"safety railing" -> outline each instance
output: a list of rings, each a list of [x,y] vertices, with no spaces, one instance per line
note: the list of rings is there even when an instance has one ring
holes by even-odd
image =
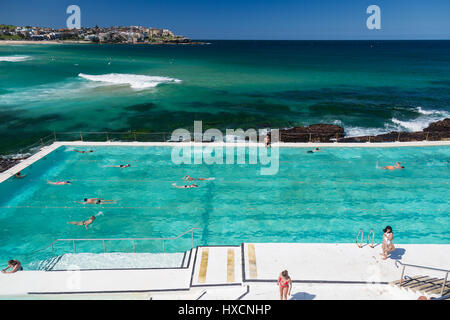
[[[363,248],[364,234],[364,230],[360,228],[356,236],[356,244],[359,248]],[[374,248],[375,246],[375,233],[374,229],[370,229],[370,230],[367,237],[367,245],[369,245],[369,247]],[[371,245],[370,242],[370,238],[371,240]]]
[[[78,131],[74,132],[58,132],[54,132],[25,147],[9,152],[18,155],[13,159],[8,157],[4,158],[0,157],[0,161],[5,160],[0,165],[0,171],[5,171],[14,164],[14,160],[19,161],[32,155],[44,147],[58,141],[63,142],[77,141],[88,142],[109,142],[113,141],[122,142],[186,142],[196,140],[193,133],[190,138],[179,136],[173,136],[171,132],[147,132],[137,131],[117,132],[111,131],[89,132]],[[446,141],[450,140],[450,133],[436,132],[393,132],[381,135],[375,136],[348,137],[341,133],[330,132],[312,133],[304,133],[284,131],[280,131],[280,142],[319,143],[328,143],[332,142],[349,143],[365,142],[369,143],[388,142],[421,141]],[[224,135],[224,142],[242,141],[242,139],[231,139]],[[216,142],[213,136],[211,139],[202,139],[203,142]],[[243,137],[245,141],[249,141],[249,137]],[[261,142],[265,136],[258,138]]]
[[[55,244],[62,242],[72,242],[73,248],[73,253],[77,253],[77,249],[76,244],[79,242],[102,242],[105,254],[107,252],[106,247],[106,241],[128,241],[132,244],[133,252],[136,253],[136,241],[162,241],[162,250],[164,254],[166,250],[165,245],[166,241],[173,241],[178,239],[182,237],[187,234],[191,233],[192,243],[191,249],[194,248],[194,234],[195,230],[199,230],[201,228],[191,228],[191,229],[175,237],[161,238],[105,238],[83,239],[58,239],[53,242],[47,246],[34,252],[35,253],[41,252],[46,250],[51,247],[53,256],[55,253]]]
[[[398,264],[402,265],[402,271],[400,280],[399,287],[401,287],[403,282],[405,269],[407,267],[422,269],[436,271],[445,273],[445,278],[444,278],[440,294],[442,296],[446,287],[448,276],[450,270],[436,268],[423,266],[408,264],[403,263],[396,259],[395,264],[397,268],[399,268]]]
[[[361,136],[349,137],[344,134],[332,132],[311,133],[302,133],[296,132],[280,131],[280,142],[294,140],[298,142],[377,142],[389,142],[442,140],[442,132],[392,132],[375,136]],[[90,132],[77,132],[53,132],[52,136],[54,141],[119,141],[162,142],[177,142],[186,141],[179,138],[172,139],[172,132],[142,132],[138,131],[116,132],[112,131]],[[194,135],[193,133],[187,141],[194,141]],[[202,140],[206,142],[210,140]]]

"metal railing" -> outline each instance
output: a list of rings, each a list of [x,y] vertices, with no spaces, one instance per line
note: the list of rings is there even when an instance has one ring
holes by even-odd
[[[364,236],[364,230],[360,228],[356,236],[356,245],[360,248],[364,247],[363,246]],[[367,237],[367,245],[369,245],[369,247],[374,248],[375,246],[374,240],[375,236],[375,232],[374,229],[370,229],[370,230]],[[372,239],[371,244],[369,244],[371,235],[372,235]]]
[[[369,142],[376,142],[381,139],[387,142],[401,142],[403,137],[415,137],[417,141],[425,141],[434,140],[438,134],[440,138],[443,132],[392,132],[376,136],[370,136],[348,137],[343,134],[333,132],[311,133],[304,133],[280,131],[280,141],[292,140],[292,138],[298,139],[302,142]],[[77,141],[90,141],[89,137],[95,137],[94,141],[112,141],[112,139],[119,141],[133,141],[174,142],[180,142],[184,140],[178,139],[172,140],[172,132],[141,132],[137,131],[117,132],[112,131],[90,132],[53,132],[53,141],[68,141],[67,139]],[[193,141],[193,134],[191,139],[186,141]],[[64,138],[60,140],[57,138]],[[204,140],[205,142],[210,140]]]
[[[192,244],[191,249],[195,248],[194,247],[194,231],[201,228],[191,228],[191,229],[175,237],[163,238],[107,238],[85,239],[58,239],[53,242],[47,246],[34,252],[35,253],[44,251],[51,247],[53,256],[55,253],[55,244],[61,242],[72,242],[73,248],[73,252],[77,254],[76,245],[77,242],[85,242],[89,241],[96,242],[102,241],[103,245],[104,252],[106,253],[106,246],[105,241],[130,241],[132,245],[134,254],[136,251],[136,246],[135,241],[162,241],[162,250],[165,254],[165,241],[171,241],[176,240],[187,234],[191,233],[192,240]]]
[[[442,296],[444,293],[444,289],[445,289],[448,277],[448,272],[449,274],[450,270],[436,268],[423,266],[408,264],[403,263],[396,259],[395,264],[398,269],[398,264],[402,265],[403,266],[400,280],[399,287],[402,285],[404,276],[405,268],[408,267],[436,271],[441,272],[445,272],[445,276],[440,294]]]

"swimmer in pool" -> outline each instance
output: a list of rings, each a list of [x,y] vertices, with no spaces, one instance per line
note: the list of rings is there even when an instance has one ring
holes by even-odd
[[[187,175],[183,178],[183,179],[187,181],[199,180],[204,181],[210,180],[214,180],[216,178],[192,178],[191,176]]]
[[[96,216],[91,216],[89,220],[80,221],[76,221],[68,222],[68,224],[72,224],[78,226],[82,226],[84,225],[86,229],[86,231],[88,227],[87,227],[90,223],[91,225],[96,218],[94,217]]]
[[[405,167],[400,165],[400,162],[398,162],[397,161],[396,166],[387,166],[383,167],[383,169],[390,170],[400,169],[404,169]]]
[[[199,186],[195,184],[182,186],[178,186],[174,183],[175,184],[171,184],[176,188],[183,189],[193,188],[197,188]]]
[[[96,151],[91,150],[87,151],[73,150],[74,151],[80,153],[84,153],[82,154],[87,153],[92,153]]]
[[[321,149],[317,148],[314,150],[307,151],[307,153],[315,153],[321,151],[319,150]]]
[[[59,181],[55,182],[49,181],[46,183],[54,185],[69,185],[72,183],[69,181]]]
[[[21,175],[21,172],[19,172],[15,174],[15,178],[17,178],[21,179],[25,177],[27,175]]]
[[[125,168],[132,166],[129,164],[125,164],[127,165],[117,165],[111,166],[109,167],[113,167],[122,168],[120,169]]]
[[[84,202],[74,201],[81,204],[99,204],[112,203],[116,203],[116,200],[107,200],[96,198],[86,198],[85,197]]]

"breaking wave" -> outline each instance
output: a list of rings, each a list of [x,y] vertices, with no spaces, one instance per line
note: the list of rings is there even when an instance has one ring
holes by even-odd
[[[131,88],[136,89],[142,89],[153,88],[157,86],[162,83],[178,83],[182,80],[167,77],[153,76],[140,75],[130,74],[119,74],[115,73],[100,75],[89,75],[81,73],[80,72],[79,77],[87,80],[101,82],[109,84],[118,85],[130,85]]]
[[[20,62],[29,60],[32,58],[29,56],[0,56],[0,62]]]

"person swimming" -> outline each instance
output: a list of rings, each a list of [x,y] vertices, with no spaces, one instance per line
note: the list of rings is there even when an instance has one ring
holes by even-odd
[[[390,170],[400,169],[404,169],[405,167],[400,165],[400,162],[398,162],[397,161],[396,166],[387,166],[383,167],[383,169]]]
[[[183,178],[184,180],[189,181],[198,180],[205,181],[209,180],[213,180],[216,178],[192,178],[191,176],[187,175],[184,177]]]
[[[90,219],[81,221],[77,221],[67,222],[68,224],[72,224],[78,226],[85,226],[86,230],[87,230],[89,224],[92,224],[96,218],[95,216],[91,216]]]
[[[115,203],[118,201],[114,200],[107,200],[96,198],[86,198],[85,197],[84,202],[74,201],[81,204],[100,204],[111,203]]]
[[[21,179],[25,177],[27,175],[21,175],[21,172],[19,172],[15,174],[15,178]]]
[[[320,149],[319,148],[315,148],[317,149],[307,151],[307,153],[315,153],[320,151]]]
[[[120,169],[130,167],[132,166],[129,164],[125,164],[127,165],[119,165],[109,166],[111,167],[122,168]]]
[[[182,186],[177,186],[176,183],[171,184],[176,188],[183,189],[193,188],[197,188],[199,186],[195,184]]]
[[[84,151],[76,150],[72,150],[79,153],[84,153],[82,154],[87,153],[91,153],[96,152],[92,150]]]
[[[72,183],[69,181],[59,181],[55,182],[49,181],[46,183],[54,185],[69,185]]]

